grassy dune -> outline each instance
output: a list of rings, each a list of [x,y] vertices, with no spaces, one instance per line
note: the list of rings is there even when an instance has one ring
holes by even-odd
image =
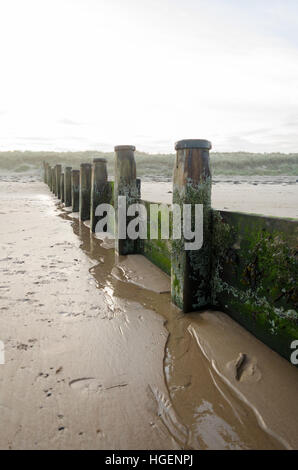
[[[211,162],[213,175],[288,175],[294,176],[298,175],[298,153],[293,154],[271,153],[259,153],[237,152],[225,153],[211,152]],[[13,151],[9,152],[0,152],[0,172],[35,173],[39,172],[42,165],[43,159],[52,164],[60,163],[78,168],[81,162],[91,162],[94,157],[103,157],[107,158],[109,175],[113,175],[113,153],[108,153],[95,151],[73,152],[52,152]],[[140,152],[136,152],[136,156],[138,175],[144,178],[149,179],[162,180],[171,178],[174,161],[174,154],[149,154]]]

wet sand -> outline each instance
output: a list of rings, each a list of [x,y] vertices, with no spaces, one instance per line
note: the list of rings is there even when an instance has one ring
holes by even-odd
[[[295,368],[256,339],[222,312],[207,312],[184,315],[170,303],[169,278],[139,257],[116,257],[113,249],[90,234],[87,227],[66,211],[62,211],[47,187],[34,179],[30,180],[0,182],[0,338],[5,344],[6,363],[0,367],[0,449],[27,449],[259,449],[298,448],[298,374]],[[238,371],[236,365],[240,353],[246,354],[246,361]]]
[[[257,179],[243,179],[239,178],[233,179],[214,181],[212,188],[212,208],[219,210],[225,210],[252,213],[261,215],[292,218],[298,218],[298,182],[293,178],[288,177],[270,178],[260,177]],[[142,182],[142,198],[153,202],[172,203],[172,182]]]

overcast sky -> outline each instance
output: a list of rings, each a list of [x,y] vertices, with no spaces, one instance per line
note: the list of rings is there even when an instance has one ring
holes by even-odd
[[[212,141],[214,151],[261,151],[298,152],[298,0],[0,0],[0,149],[65,150],[112,150],[115,144],[135,144],[139,150],[169,152],[173,151],[175,141],[184,138],[205,138]]]

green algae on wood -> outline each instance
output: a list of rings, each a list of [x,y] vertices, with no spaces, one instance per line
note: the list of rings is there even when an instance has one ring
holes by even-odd
[[[100,217],[96,215],[96,211],[97,207],[101,204],[111,204],[111,186],[108,182],[107,165],[107,160],[102,158],[98,158],[93,160],[92,172],[91,183],[91,197],[90,220],[90,231],[95,232],[97,223],[100,219]]]
[[[170,276],[171,274],[171,239],[162,239],[161,226],[162,216],[167,217],[169,214],[169,235],[171,235],[172,229],[172,219],[171,206],[169,205],[160,204],[158,208],[157,227],[157,239],[152,238],[151,228],[152,230],[152,219],[150,211],[150,206],[155,203],[142,200],[141,203],[145,206],[147,213],[147,239],[140,241],[140,252],[154,264]]]
[[[201,248],[197,250],[185,250],[185,245],[187,241],[183,235],[178,239],[172,239],[171,291],[172,301],[185,312],[188,312],[208,306],[211,300],[210,282],[211,278],[211,175],[209,163],[209,150],[211,146],[210,142],[205,140],[190,140],[177,142],[175,147],[177,151],[173,179],[173,203],[179,205],[181,209],[181,219],[183,215],[183,204],[189,204],[193,207],[197,204],[203,205],[203,243]],[[192,214],[191,224],[193,229],[196,222]]]
[[[212,258],[212,278],[213,304],[226,311],[256,336],[289,360],[291,353],[291,344],[293,340],[298,339],[298,290],[297,285],[298,271],[297,246],[298,222],[281,219],[236,213],[221,211],[213,211]]]
[[[135,147],[130,145],[115,146],[115,169],[114,174],[115,178],[114,187],[115,228],[115,248],[118,254],[121,255],[134,254],[140,251],[140,245],[139,240],[132,240],[127,235],[127,227],[132,218],[133,217],[126,217],[126,227],[120,227],[119,212],[119,196],[125,197],[126,209],[131,205],[140,202],[140,180],[137,180],[136,175],[136,165],[134,153],[135,151]],[[120,230],[125,231],[125,234],[120,234]]]

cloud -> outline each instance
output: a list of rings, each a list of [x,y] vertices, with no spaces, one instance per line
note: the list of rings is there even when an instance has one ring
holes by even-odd
[[[241,2],[234,0],[125,0],[45,0],[41,2],[34,0],[11,0],[0,4],[1,19],[0,42],[7,44],[1,57],[0,95],[1,108],[8,111],[1,118],[2,145],[22,146],[31,144],[42,148],[60,146],[83,149],[102,145],[103,149],[112,148],[115,143],[127,142],[136,143],[140,150],[151,151],[173,152],[175,141],[189,136],[210,139],[217,150],[260,149],[287,149],[294,152],[298,147],[294,131],[298,114],[298,1],[282,0]]]

